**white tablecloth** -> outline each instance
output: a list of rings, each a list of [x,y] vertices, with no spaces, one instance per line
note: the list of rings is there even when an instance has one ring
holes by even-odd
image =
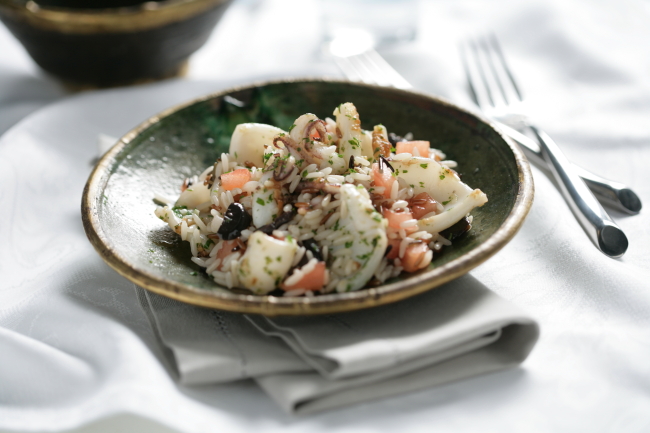
[[[635,217],[610,212],[630,238],[630,249],[620,261],[607,258],[592,246],[549,179],[535,168],[536,199],[522,231],[496,256],[472,272],[475,279],[536,317],[542,328],[541,340],[522,368],[463,381],[424,391],[307,417],[287,416],[251,382],[197,388],[178,385],[136,301],[132,285],[105,266],[84,238],[78,208],[98,132],[118,136],[157,110],[234,81],[243,82],[259,76],[339,74],[335,67],[320,54],[321,31],[313,1],[268,0],[236,2],[205,47],[193,57],[188,78],[137,89],[147,96],[128,110],[108,109],[105,115],[79,125],[69,122],[76,109],[114,107],[125,89],[68,96],[57,83],[41,73],[4,27],[0,26],[0,131],[8,130],[0,140],[0,203],[5,221],[0,227],[0,430],[34,431],[82,428],[87,431],[253,431],[447,431],[650,432],[650,234],[647,208]],[[647,121],[650,110],[650,3],[641,1],[450,1],[420,2],[417,41],[381,53],[416,87],[470,106],[456,44],[465,37],[495,31],[539,121],[574,161],[597,173],[629,184],[650,207],[650,128]],[[51,203],[31,203],[29,198],[48,190],[56,200]],[[47,163],[49,176],[39,176],[39,167]]]

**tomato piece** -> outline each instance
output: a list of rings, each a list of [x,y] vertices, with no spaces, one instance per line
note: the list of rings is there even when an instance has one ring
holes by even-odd
[[[423,192],[413,197],[409,202],[409,206],[414,218],[418,220],[424,216],[432,212],[437,212],[438,208],[437,201],[432,198],[428,193]]]
[[[243,254],[245,251],[245,245],[240,241],[242,240],[238,239],[224,241],[223,245],[219,250],[216,255],[217,259],[221,259],[221,264],[226,257],[235,252],[240,252]],[[218,271],[222,269],[222,264],[217,267]]]
[[[222,174],[221,177],[221,185],[225,190],[230,191],[237,188],[241,188],[251,179],[251,175],[248,169],[238,169],[231,172]]]
[[[430,141],[406,141],[404,142],[396,142],[396,154],[407,153],[414,154],[414,149],[417,148],[419,156],[429,158]]]
[[[388,239],[388,244],[391,248],[387,255],[386,254],[386,259],[393,260],[398,257],[401,240],[397,239]]]
[[[397,212],[387,209],[383,209],[382,214],[388,221],[389,227],[398,230],[401,228],[401,223],[408,220],[414,219],[412,213],[406,210],[401,212]],[[418,225],[414,225],[403,229],[408,233],[412,233],[418,230]]]
[[[385,198],[390,198],[393,184],[396,180],[396,178],[392,176],[392,171],[388,168],[384,168],[383,173],[379,171],[379,167],[377,163],[372,163],[372,172],[374,184],[377,187],[385,187],[384,191],[381,195]]]
[[[425,261],[425,256],[429,249],[428,245],[425,243],[418,243],[414,244],[410,244],[406,249],[404,256],[401,260],[402,268],[407,272],[415,272],[425,267],[430,263],[430,259]]]
[[[325,262],[319,261],[310,272],[304,274],[300,280],[290,286],[283,283],[281,284],[281,288],[286,291],[298,289],[302,289],[310,291],[316,291],[322,289],[325,284]]]

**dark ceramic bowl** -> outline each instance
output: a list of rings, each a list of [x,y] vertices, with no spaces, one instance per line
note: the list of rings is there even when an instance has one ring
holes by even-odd
[[[207,307],[265,315],[331,313],[370,307],[397,301],[433,288],[460,276],[492,256],[512,238],[523,222],[532,202],[533,184],[529,166],[519,149],[485,120],[437,98],[413,92],[347,82],[321,81],[273,82],[220,92],[166,111],[149,119],[127,134],[102,158],[89,178],[83,195],[82,214],[85,230],[91,242],[104,260],[118,272],[142,287],[177,300]],[[257,296],[242,290],[235,292],[219,287],[191,259],[190,247],[154,215],[155,204],[152,199],[155,193],[176,197],[183,178],[200,172],[228,149],[231,134],[237,124],[244,122],[258,122],[276,125],[286,130],[300,114],[311,112],[322,118],[332,115],[333,107],[348,100],[357,106],[364,128],[380,123],[396,133],[412,132],[415,137],[429,141],[458,163],[458,169],[466,183],[485,192],[489,199],[488,203],[472,211],[474,227],[448,247],[423,271],[413,274],[404,274],[380,286],[349,293],[338,293],[308,298]]]
[[[176,76],[185,70],[188,57],[205,43],[212,30],[232,0],[174,0],[146,2],[139,0],[41,0],[37,2],[21,0],[0,0],[0,19],[23,45],[36,63],[49,73],[76,87],[104,87],[130,84]]]

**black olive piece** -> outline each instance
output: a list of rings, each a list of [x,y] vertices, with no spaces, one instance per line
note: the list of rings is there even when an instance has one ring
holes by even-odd
[[[323,257],[319,246],[313,238],[312,238],[301,241],[302,245],[303,246],[308,250],[312,252],[314,258],[315,258],[319,261],[323,261]]]
[[[464,217],[456,223],[448,228],[440,232],[440,235],[451,241],[459,237],[468,231],[471,227],[471,226],[467,217]]]
[[[392,171],[390,172],[395,172],[394,168],[392,166],[385,157],[384,157],[380,155],[380,160],[382,160],[384,165],[385,165]]]
[[[301,258],[301,259],[296,265],[293,269],[299,269],[306,265],[308,262],[307,256],[305,253]]]
[[[392,132],[388,134],[388,138],[393,147],[395,147],[398,142],[405,141],[404,138]]]
[[[243,206],[239,203],[232,203],[227,209],[222,223],[217,233],[225,240],[231,240],[235,239],[241,235],[241,231],[244,230],[250,226],[252,219],[251,215],[246,212]]]
[[[293,208],[292,211],[284,212],[271,223],[263,226],[257,229],[257,231],[261,231],[267,235],[271,235],[274,230],[283,225],[291,221],[294,215]]]
[[[268,293],[268,296],[281,297],[284,295],[284,290],[277,288],[272,291]]]
[[[260,231],[264,233],[265,234],[270,236],[272,233],[276,228],[274,224],[272,223],[265,225],[257,229],[257,231]]]
[[[290,211],[281,213],[272,224],[277,228],[291,221],[293,218],[295,214],[294,210],[293,209]]]
[[[349,169],[353,169],[355,165],[354,155],[351,155],[349,160],[349,164],[348,165]]]

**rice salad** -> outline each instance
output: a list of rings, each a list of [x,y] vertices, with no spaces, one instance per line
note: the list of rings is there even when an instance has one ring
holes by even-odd
[[[454,170],[456,162],[447,160],[441,151],[430,148],[429,141],[414,141],[410,134],[400,137],[388,132],[384,125],[375,125],[372,130],[363,130],[356,107],[350,102],[337,106],[331,118],[321,119],[310,113],[298,117],[287,132],[267,124],[247,123],[238,125],[233,132],[229,150],[201,173],[183,181],[180,197],[174,202],[156,195],[159,204],[154,214],[190,244],[193,261],[221,286],[247,289],[258,295],[293,296],[312,296],[325,293],[353,291],[379,284],[404,272],[416,272],[427,267],[438,253],[456,237],[471,228],[470,210],[487,202],[486,194],[462,182]]]

